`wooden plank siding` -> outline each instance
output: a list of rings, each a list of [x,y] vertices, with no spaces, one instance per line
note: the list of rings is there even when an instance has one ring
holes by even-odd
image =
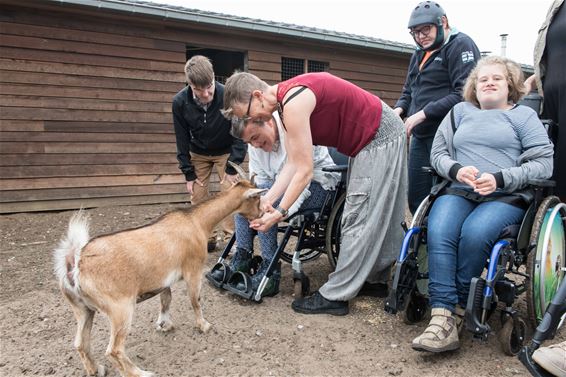
[[[160,19],[139,13],[133,14],[94,7],[33,0],[4,0],[0,6],[0,213],[70,209],[84,207],[188,201],[184,179],[177,166],[175,141],[171,112],[171,98],[185,85],[183,72],[187,45],[213,49],[245,52],[245,68],[271,84],[280,81],[282,56],[327,62],[330,72],[346,79],[378,95],[392,105],[400,94],[410,55],[274,34],[172,19]],[[212,190],[218,190],[217,175],[212,178]]]

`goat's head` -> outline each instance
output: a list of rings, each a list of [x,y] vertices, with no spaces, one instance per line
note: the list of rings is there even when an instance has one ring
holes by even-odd
[[[248,175],[245,171],[241,166],[234,163],[230,161],[227,161],[229,165],[233,167],[236,171],[238,175],[239,175],[241,179],[249,180],[252,184],[255,184],[254,179],[256,175],[255,173],[251,173],[249,178],[248,179]]]
[[[242,197],[242,201],[240,205],[236,211],[249,220],[255,219],[261,217],[262,213],[260,206],[260,200],[261,194],[268,190],[266,189],[259,189],[254,186],[251,182],[244,180],[241,181],[232,188],[232,190],[237,190],[241,193]]]

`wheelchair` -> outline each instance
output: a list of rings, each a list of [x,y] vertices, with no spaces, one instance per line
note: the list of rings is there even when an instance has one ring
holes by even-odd
[[[551,374],[540,367],[532,358],[534,352],[545,340],[553,338],[557,330],[562,324],[566,316],[566,279],[563,279],[559,289],[548,307],[531,340],[530,344],[523,347],[518,355],[519,359],[532,375],[538,377],[543,377],[552,376]]]
[[[262,261],[261,257],[257,255],[252,258],[251,269],[249,274],[241,272],[232,273],[226,260],[236,240],[236,234],[233,235],[214,266],[205,276],[214,287],[226,290],[245,299],[257,302],[262,302],[262,294],[269,281],[272,277],[280,259],[291,264],[293,270],[294,292],[296,298],[307,296],[310,291],[310,281],[302,268],[302,263],[316,259],[323,253],[327,254],[331,268],[335,269],[340,247],[340,225],[345,199],[347,176],[348,158],[338,152],[333,148],[327,148],[336,165],[323,168],[323,172],[341,172],[341,179],[336,189],[328,192],[321,208],[302,208],[288,218],[278,226],[278,233],[282,234],[278,241],[278,245],[273,258],[268,267],[265,275],[262,279],[257,290],[253,290],[251,284],[251,277],[257,270]],[[285,250],[292,236],[296,238],[296,244],[293,251]]]
[[[488,320],[500,305],[500,319],[502,326],[498,337],[505,355],[516,355],[520,352],[526,337],[527,321],[533,329],[541,322],[545,311],[558,289],[566,274],[566,204],[560,202],[558,197],[551,195],[551,190],[554,183],[545,179],[528,182],[534,193],[534,198],[527,210],[521,223],[503,229],[492,249],[484,277],[472,278],[467,304],[465,310],[465,327],[476,338],[486,340],[491,330]],[[395,267],[395,272],[390,293],[385,302],[385,310],[391,314],[400,313],[404,323],[412,324],[423,320],[429,311],[428,302],[427,227],[428,215],[437,194],[433,192],[422,202],[415,213],[410,228],[403,224],[405,235]],[[517,299],[525,292],[528,315],[526,322],[516,307]],[[556,127],[551,122],[543,121],[551,138]]]

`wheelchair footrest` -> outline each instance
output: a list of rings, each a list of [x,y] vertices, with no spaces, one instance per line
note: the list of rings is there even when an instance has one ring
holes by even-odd
[[[384,308],[385,311],[391,314],[395,314],[399,311],[404,310],[411,292],[415,287],[418,273],[418,267],[415,260],[411,258],[406,258],[402,263],[397,262],[395,269],[395,274],[389,295],[385,301]]]
[[[231,270],[227,263],[219,262],[214,265],[210,272],[205,275],[206,279],[215,287],[221,289],[231,276]]]
[[[249,300],[253,298],[254,292],[252,288],[252,284],[250,275],[242,272],[235,272],[230,278],[224,287],[228,291],[239,296]]]
[[[474,334],[475,337],[485,339],[490,331],[490,327],[482,316],[484,310],[482,305],[484,301],[484,289],[486,282],[483,278],[473,278],[471,282],[469,294],[465,314],[465,321],[467,330]]]

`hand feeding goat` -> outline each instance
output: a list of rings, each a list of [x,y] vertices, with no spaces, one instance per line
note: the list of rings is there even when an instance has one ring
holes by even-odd
[[[199,302],[203,267],[207,258],[207,239],[214,226],[231,213],[238,212],[250,219],[260,217],[260,193],[266,190],[257,189],[250,182],[240,182],[226,192],[187,210],[176,210],[162,216],[152,224],[94,238],[89,241],[89,223],[83,212],[79,211],[71,218],[67,234],[61,241],[54,255],[56,273],[62,293],[71,305],[78,325],[75,341],[75,345],[88,375],[105,375],[103,365],[96,365],[90,353],[90,334],[95,312],[100,311],[108,315],[111,327],[109,344],[105,353],[123,376],[153,376],[151,372],[140,370],[125,354],[125,340],[130,328],[136,303],[160,293],[161,309],[157,322],[157,329],[168,332],[173,326],[168,314],[171,297],[170,286],[181,279],[186,280],[191,303],[195,313],[197,326],[204,333],[212,326],[204,319]]]

